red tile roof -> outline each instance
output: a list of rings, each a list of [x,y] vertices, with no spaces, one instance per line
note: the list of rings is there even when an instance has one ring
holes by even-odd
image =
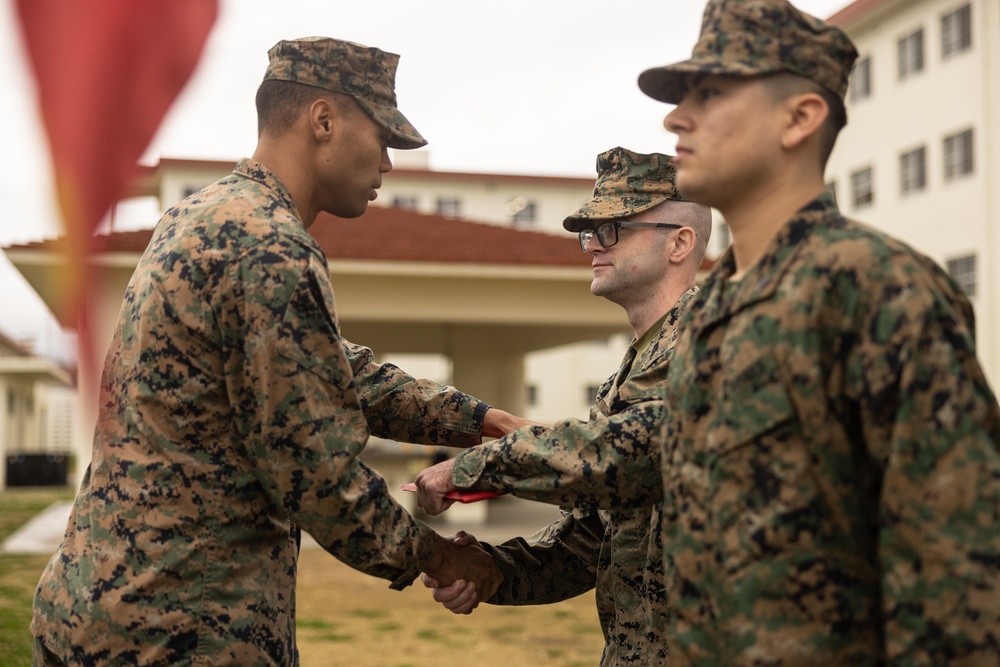
[[[856,22],[884,4],[886,0],[856,0],[854,2],[841,9],[826,20],[827,23],[841,27],[847,26]]]
[[[396,176],[436,180],[487,182],[533,183],[547,186],[562,185],[592,189],[594,181],[594,176],[584,177],[468,172],[442,171],[420,168],[396,166],[384,177],[387,181]],[[157,165],[140,167],[142,175],[148,178],[155,177],[158,172],[171,169],[205,169],[228,173],[235,167],[235,161],[202,160],[177,158],[161,158]]]
[[[356,219],[344,220],[323,213],[309,229],[330,259],[351,259],[504,264],[575,266],[590,266],[590,258],[580,250],[574,234],[552,234],[448,218],[392,208],[369,207],[367,213]]]
[[[474,263],[585,267],[591,265],[589,256],[580,251],[575,235],[568,233],[558,235],[453,219],[406,210],[371,206],[363,216],[355,219],[341,219],[322,213],[309,229],[329,259],[455,263]],[[151,239],[152,229],[113,232],[99,237],[98,246],[105,252],[143,252]],[[57,250],[58,240],[52,239],[19,245],[7,246],[7,250]]]

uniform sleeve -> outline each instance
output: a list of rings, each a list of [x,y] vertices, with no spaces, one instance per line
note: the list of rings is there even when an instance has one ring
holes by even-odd
[[[852,357],[849,374],[861,408],[861,420],[868,451],[883,477],[879,496],[878,541],[885,643],[890,664],[996,664],[1000,659],[1000,461],[1000,410],[975,357],[970,306],[951,281],[938,270],[914,271],[918,278],[889,278],[866,322],[865,335]]]
[[[392,499],[382,478],[356,458],[367,441],[368,429],[333,313],[333,295],[325,269],[318,258],[281,257],[286,248],[278,245],[244,260],[239,280],[256,288],[246,290],[240,310],[244,313],[234,355],[245,359],[236,387],[237,420],[258,481],[274,504],[336,558],[365,573],[390,580],[394,589],[410,585],[433,551],[434,531],[417,521]]]
[[[662,481],[660,473],[660,450],[656,441],[665,417],[663,390],[667,364],[665,359],[628,378],[619,389],[613,403],[604,410],[592,409],[589,420],[565,419],[550,427],[533,426],[516,430],[493,442],[461,452],[455,459],[453,481],[457,487],[504,492],[535,501],[586,509],[649,506],[662,502]]]
[[[597,582],[598,565],[604,534],[603,524],[597,514],[576,510],[564,511],[562,517],[527,540],[523,538],[515,538],[496,546],[486,545],[504,576],[499,590],[486,602],[497,605],[528,605],[547,604],[569,599],[593,589]]]
[[[354,376],[357,393],[370,428],[374,435],[399,441],[431,445],[443,445],[463,448],[478,445],[481,441],[482,423],[489,405],[452,387],[423,379],[415,379],[392,364],[376,364],[371,349],[345,341],[344,346]]]

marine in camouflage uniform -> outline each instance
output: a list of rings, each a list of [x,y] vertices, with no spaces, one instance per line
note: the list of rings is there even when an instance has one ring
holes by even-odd
[[[668,418],[663,458],[666,579],[671,666],[726,666],[1000,665],[1000,409],[976,358],[972,306],[954,282],[931,260],[887,235],[843,217],[821,181],[826,156],[813,133],[798,143],[777,130],[753,139],[770,156],[773,179],[808,173],[808,186],[785,198],[784,181],[755,183],[755,193],[733,192],[743,171],[712,179],[713,167],[735,159],[728,149],[739,145],[741,134],[715,144],[727,114],[757,114],[762,127],[782,112],[782,131],[805,122],[818,106],[809,86],[841,103],[856,52],[846,35],[779,0],[713,0],[707,5],[700,39],[690,60],[642,73],[638,85],[653,98],[678,105],[664,121],[678,136],[678,183],[690,197],[718,207],[731,224],[734,247],[721,258],[683,319],[667,386]],[[779,101],[764,101],[774,73],[792,73],[808,87]],[[765,191],[787,214],[762,217],[745,202]],[[762,229],[773,229],[754,256],[749,246]],[[782,152],[765,143],[783,139]]]
[[[382,478],[357,458],[370,433],[402,441],[467,446],[478,444],[488,405],[448,387],[413,378],[390,364],[375,364],[371,351],[341,338],[327,263],[288,187],[264,163],[244,158],[230,175],[165,212],[130,282],[103,372],[92,462],[85,475],[62,544],[43,575],[36,594],[32,626],[39,663],[142,665],[297,665],[294,625],[296,566],[301,528],[338,559],[399,589],[409,585],[444,540],[406,513],[389,495]],[[277,44],[264,79],[302,83],[354,96],[382,129],[390,128],[389,144],[409,149],[426,142],[396,109],[392,83],[398,56],[347,42],[318,38]]]
[[[496,605],[546,604],[566,600],[596,588],[596,605],[605,643],[601,666],[666,664],[665,601],[661,536],[661,505],[624,507],[616,509],[564,509],[560,519],[526,540],[518,537],[496,546],[487,545],[504,576],[500,588],[487,602]],[[565,429],[572,423],[562,421],[549,432],[534,436],[563,449],[571,445],[573,435],[603,439],[593,425],[611,422],[617,414],[645,412],[645,418],[662,411],[662,393],[678,322],[696,289],[685,293],[675,307],[642,338],[631,344],[623,368],[600,387],[589,421],[580,428]],[[654,428],[648,432],[654,438],[644,437],[647,466],[659,472],[659,446],[654,440],[660,429]],[[530,446],[532,439],[516,434],[508,437],[508,455],[516,456],[516,450]],[[563,457],[573,456],[584,470],[585,456],[561,451]],[[633,441],[631,455],[640,456],[643,445]],[[657,501],[661,499],[659,486],[646,487]],[[524,485],[512,484],[515,494],[532,483],[526,479]],[[592,498],[588,504],[600,502]]]
[[[598,156],[594,199],[563,222],[568,230],[582,233],[581,244],[596,258],[594,291],[624,306],[637,333],[619,370],[602,385],[587,422],[567,418],[550,428],[536,427],[518,430],[494,442],[461,452],[451,465],[453,479],[459,486],[510,492],[518,496],[577,507],[564,509],[561,519],[527,539],[517,538],[496,546],[487,545],[504,575],[499,591],[486,602],[501,605],[546,604],[570,598],[595,588],[599,617],[606,643],[601,665],[658,665],[666,662],[664,627],[665,607],[660,529],[659,437],[663,420],[663,390],[678,323],[696,291],[694,284],[711,228],[711,214],[706,207],[683,201],[673,184],[674,171],[668,155],[641,155],[617,147]],[[620,245],[604,249],[594,228],[624,221],[622,236],[636,234],[625,220],[685,228],[677,239],[649,229],[646,237],[622,238]],[[636,277],[617,294],[601,282],[605,262]],[[689,251],[682,262],[669,262],[668,254],[680,244]],[[629,255],[639,243],[650,247],[648,255]],[[648,320],[633,320],[636,312],[646,312]],[[633,501],[622,503],[625,492]]]

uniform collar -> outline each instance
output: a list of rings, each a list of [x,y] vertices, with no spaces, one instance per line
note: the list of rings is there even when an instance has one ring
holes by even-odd
[[[233,174],[253,180],[272,190],[277,198],[302,222],[297,206],[287,188],[270,169],[263,164],[250,158],[243,158],[236,164]]]
[[[763,255],[741,280],[735,282],[729,281],[736,268],[732,248],[727,249],[707,278],[703,293],[703,301],[693,312],[694,324],[699,327],[705,327],[757,302],[770,298],[779,286],[785,274],[817,225],[824,224],[842,217],[832,196],[828,193],[823,193],[800,209],[781,229],[771,242]]]

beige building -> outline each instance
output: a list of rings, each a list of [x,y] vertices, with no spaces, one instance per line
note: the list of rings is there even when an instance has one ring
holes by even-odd
[[[25,346],[0,333],[0,491],[8,485],[24,486],[41,482],[52,483],[60,478],[68,479],[71,463],[68,456],[74,449],[72,433],[74,394],[71,389],[74,381],[70,371],[45,358],[35,355]]]
[[[976,310],[978,355],[995,390],[1000,386],[1000,134],[1000,3],[996,0],[856,0],[828,20],[846,30],[858,48],[859,58],[851,79],[847,103],[849,123],[838,141],[827,170],[828,187],[833,189],[843,212],[900,238],[940,263],[965,288]]]

